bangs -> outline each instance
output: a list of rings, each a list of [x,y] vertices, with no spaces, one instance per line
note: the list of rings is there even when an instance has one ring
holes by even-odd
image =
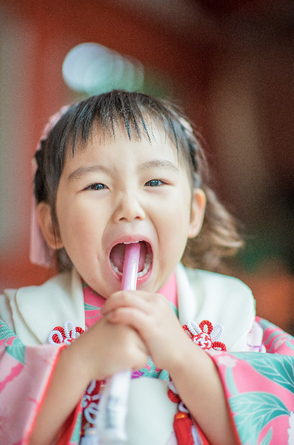
[[[62,159],[68,147],[72,146],[72,154],[74,155],[76,144],[81,143],[85,145],[92,133],[93,128],[98,128],[102,137],[109,137],[116,138],[116,132],[124,126],[129,140],[136,139],[141,140],[143,136],[147,138],[151,144],[152,135],[152,125],[162,129],[178,150],[179,148],[179,140],[183,140],[183,128],[179,121],[178,113],[171,106],[168,102],[162,101],[140,93],[127,92],[114,90],[108,93],[91,97],[71,107],[61,118],[55,126],[52,132],[52,136],[58,140],[59,150],[59,155]]]

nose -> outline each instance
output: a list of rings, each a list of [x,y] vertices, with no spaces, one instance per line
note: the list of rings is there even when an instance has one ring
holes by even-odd
[[[134,220],[143,220],[145,217],[145,212],[143,209],[136,196],[129,192],[129,193],[124,192],[121,195],[116,207],[115,211],[113,215],[114,220],[116,223],[125,221],[126,222],[131,222]]]

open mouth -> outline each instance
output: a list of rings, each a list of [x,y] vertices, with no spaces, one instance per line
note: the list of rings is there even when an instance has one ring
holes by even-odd
[[[146,275],[150,269],[152,264],[152,258],[153,258],[151,246],[148,242],[144,241],[139,241],[140,245],[140,256],[138,270],[138,275],[137,273],[138,278],[142,277]],[[112,268],[118,275],[122,276],[124,263],[125,249],[127,243],[119,243],[113,247],[110,253],[110,263]]]

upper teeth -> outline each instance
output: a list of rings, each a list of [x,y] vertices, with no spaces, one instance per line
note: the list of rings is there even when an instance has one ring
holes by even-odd
[[[130,244],[135,243],[139,243],[139,241],[134,241],[132,242],[124,242],[124,244]]]

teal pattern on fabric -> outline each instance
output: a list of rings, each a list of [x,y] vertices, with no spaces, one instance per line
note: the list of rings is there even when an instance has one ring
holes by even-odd
[[[90,311],[94,310],[97,311],[97,310],[101,310],[101,307],[99,307],[85,303],[84,302],[84,307],[85,311]]]
[[[271,427],[268,432],[262,441],[260,445],[269,445],[271,441],[273,432],[273,430]]]
[[[228,389],[232,395],[236,395],[239,393],[235,382],[233,373],[233,369],[229,367],[228,366],[225,372],[225,376],[226,384]]]
[[[294,341],[293,337],[292,339],[289,338],[286,342],[286,346],[288,347],[294,351]]]
[[[234,353],[234,356],[245,361],[257,371],[257,372],[290,391],[292,393],[294,393],[294,357],[276,354],[259,354],[254,352],[252,353]]]
[[[149,355],[146,366],[142,368],[138,371],[143,374],[140,376],[145,377],[154,378],[162,380],[169,380],[169,375],[167,371],[165,370],[156,370],[156,367],[152,360],[150,356]]]
[[[16,337],[16,335],[0,318],[0,341],[2,340],[6,340],[13,337]]]
[[[178,309],[174,304],[169,301],[168,300],[169,305],[170,305],[174,312],[177,317],[178,319],[179,317],[179,313]]]
[[[70,440],[70,445],[74,445],[79,443],[80,437],[81,426],[82,420],[82,413],[79,413],[75,426],[72,436]]]
[[[4,347],[6,352],[18,361],[24,365],[25,363],[25,346],[13,331],[4,323],[2,319],[0,319],[0,342],[2,342],[1,346]]]
[[[158,379],[163,380],[169,381],[170,379],[169,373],[167,371],[163,369],[159,374]]]
[[[261,392],[250,392],[243,394],[239,394],[230,398],[229,403],[232,411],[235,415],[234,418],[242,444],[251,445],[256,445],[260,433],[267,424],[275,418],[279,416],[285,415],[289,416],[289,411],[279,398],[269,393]]]
[[[5,351],[6,349],[6,352],[18,361],[24,365],[25,363],[25,352],[26,348],[24,344],[18,339],[20,338],[15,338],[13,341],[12,345],[6,346]]]

